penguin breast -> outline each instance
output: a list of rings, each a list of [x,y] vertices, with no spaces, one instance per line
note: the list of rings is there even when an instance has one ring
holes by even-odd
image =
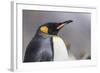
[[[68,60],[69,59],[68,54],[67,48],[63,40],[61,40],[63,39],[57,36],[54,36],[53,39],[53,43],[54,55],[54,61],[61,61]]]

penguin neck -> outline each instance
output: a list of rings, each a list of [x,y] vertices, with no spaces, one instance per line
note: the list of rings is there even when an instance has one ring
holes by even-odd
[[[35,37],[39,37],[44,38],[44,39],[53,37],[53,35],[51,35],[41,32],[37,32],[35,36]]]

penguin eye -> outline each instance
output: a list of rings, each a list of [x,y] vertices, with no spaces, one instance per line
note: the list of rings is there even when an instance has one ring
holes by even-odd
[[[44,33],[48,33],[48,27],[46,26],[42,26],[41,28],[40,26],[40,31]]]

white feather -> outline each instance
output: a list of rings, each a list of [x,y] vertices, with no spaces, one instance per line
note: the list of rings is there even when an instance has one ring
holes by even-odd
[[[53,45],[54,51],[54,61],[69,60],[67,59],[69,59],[68,52],[66,46],[64,42],[60,37],[56,36],[53,37],[53,41],[54,47]]]

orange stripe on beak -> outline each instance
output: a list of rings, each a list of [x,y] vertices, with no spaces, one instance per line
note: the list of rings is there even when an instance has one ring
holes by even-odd
[[[59,29],[63,27],[65,25],[63,24],[60,25],[56,28]]]

